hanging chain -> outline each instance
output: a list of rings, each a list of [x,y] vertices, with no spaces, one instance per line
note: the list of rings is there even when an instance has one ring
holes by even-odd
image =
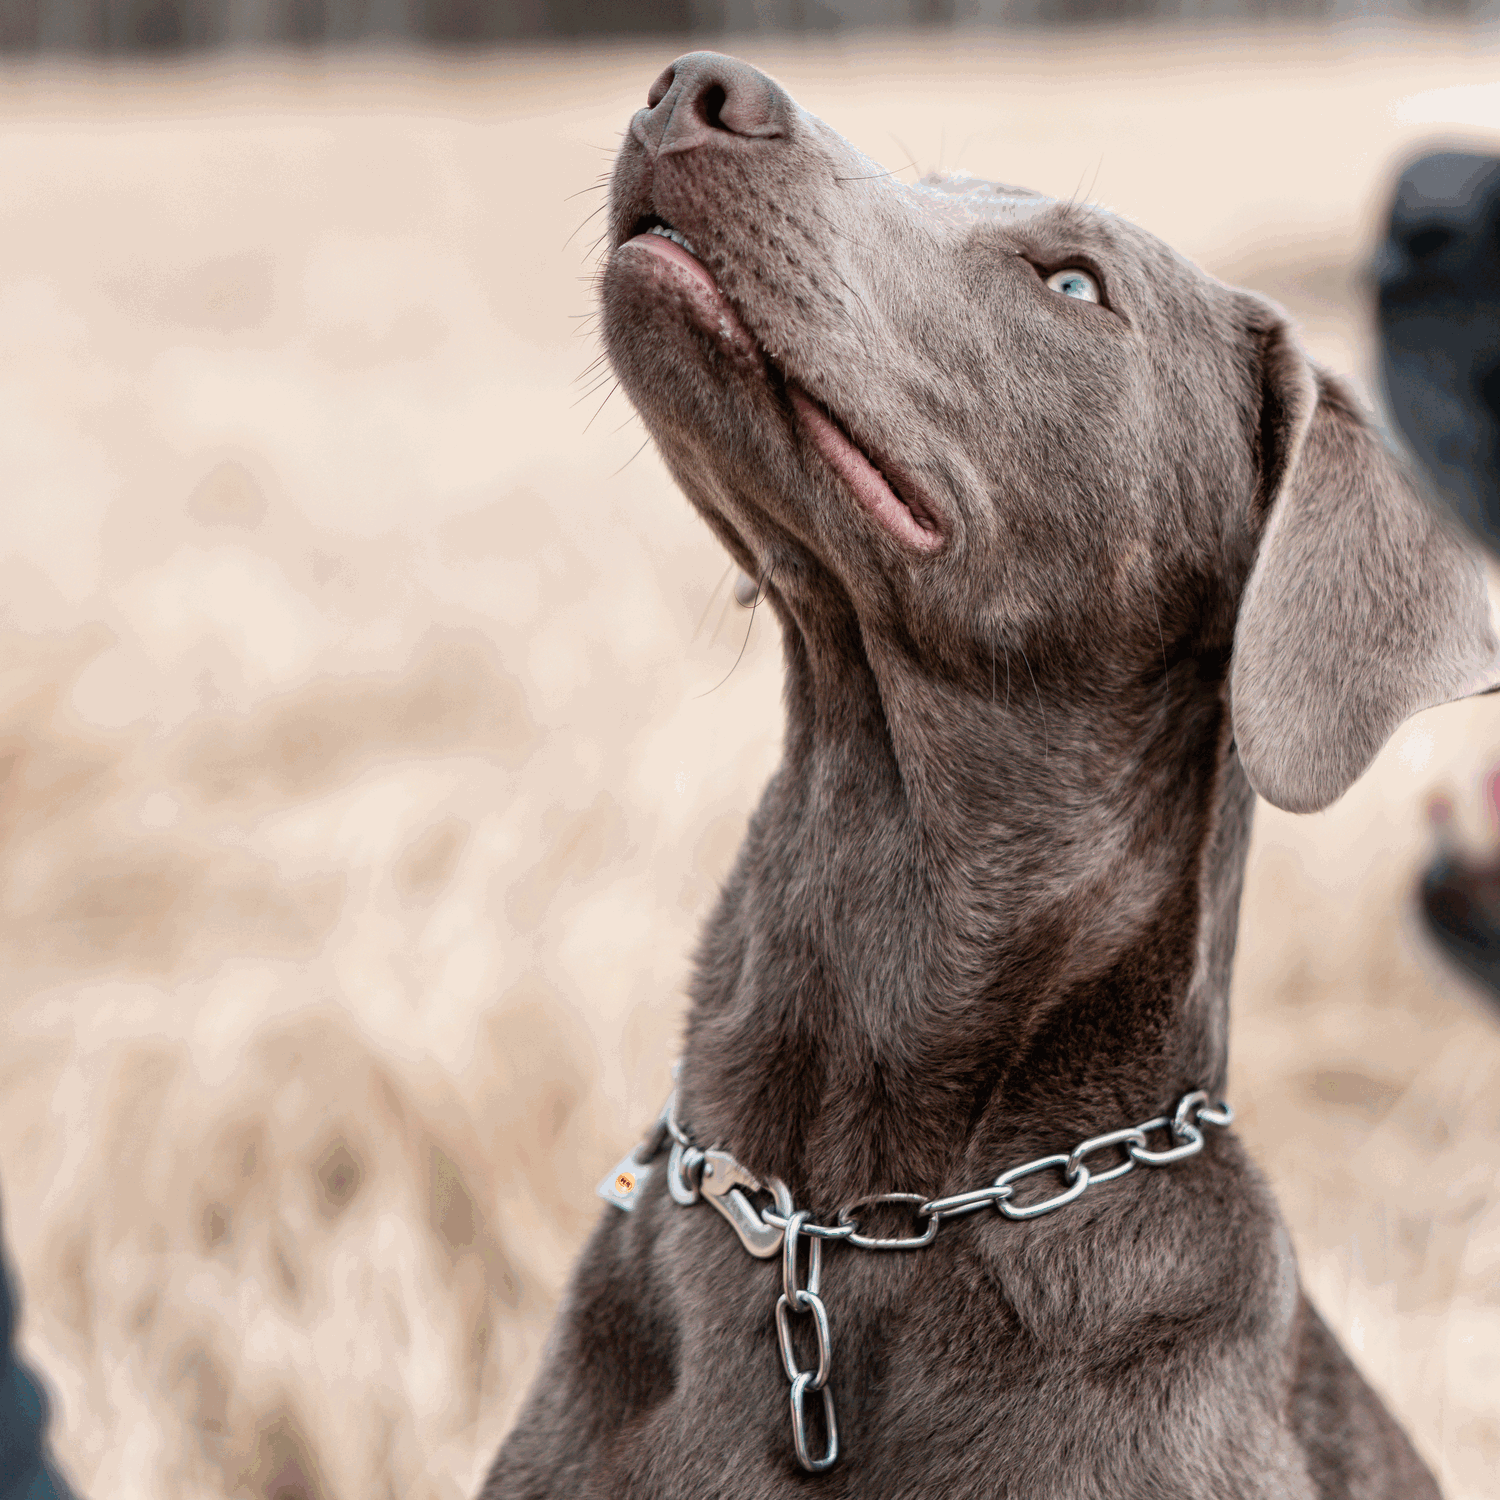
[[[984,1187],[936,1199],[909,1192],[876,1193],[844,1204],[832,1225],[814,1223],[808,1210],[795,1210],[789,1189],[777,1178],[758,1179],[724,1150],[699,1148],[676,1117],[676,1093],[668,1100],[652,1133],[626,1161],[644,1178],[650,1162],[671,1138],[667,1175],[668,1191],[684,1207],[705,1199],[727,1219],[751,1254],[763,1258],[782,1253],[782,1292],[774,1308],[777,1336],[790,1391],[793,1444],[802,1469],[815,1474],[831,1468],[838,1458],[838,1429],[831,1387],[832,1351],[830,1319],[819,1293],[823,1242],[843,1240],[857,1249],[877,1251],[915,1250],[932,1244],[942,1223],[991,1207],[1010,1220],[1032,1220],[1076,1202],[1089,1188],[1121,1178],[1139,1166],[1161,1168],[1186,1160],[1204,1148],[1203,1125],[1226,1128],[1234,1121],[1228,1103],[1212,1104],[1206,1091],[1196,1090],[1182,1096],[1173,1113],[1083,1140],[1069,1152],[1047,1155],[1006,1170]],[[887,1204],[909,1205],[915,1233],[891,1237],[863,1234],[857,1212]],[[809,1392],[820,1397],[826,1433],[825,1454],[814,1458],[808,1444],[806,1405]],[[793,1343],[793,1319],[810,1319],[816,1342],[816,1365],[802,1369]],[[1050,1196],[1017,1202],[1017,1189],[1031,1177],[1055,1172],[1064,1185]],[[637,1178],[631,1173],[631,1187],[622,1197],[617,1175],[613,1192],[601,1183],[600,1194],[618,1206],[633,1209]],[[1115,1151],[1120,1159],[1108,1167],[1089,1166],[1089,1158]],[[771,1193],[775,1207],[756,1208],[745,1194]],[[807,1275],[800,1274],[800,1248],[807,1242]],[[1168,1142],[1153,1149],[1150,1137],[1165,1131]]]
[[[798,1251],[802,1228],[810,1216],[805,1210],[791,1214],[785,1225],[783,1241],[783,1293],[776,1304],[775,1317],[783,1365],[791,1385],[790,1396],[794,1447],[799,1464],[808,1472],[819,1473],[833,1466],[838,1456],[837,1420],[832,1393],[827,1384],[832,1365],[831,1330],[826,1308],[819,1295],[822,1243],[819,1238],[808,1238],[808,1264],[805,1285],[798,1285]],[[817,1365],[812,1371],[800,1368],[792,1342],[791,1315],[811,1317],[817,1344]],[[812,1458],[808,1446],[804,1405],[808,1391],[817,1392],[821,1397],[826,1433],[826,1451],[822,1458]]]

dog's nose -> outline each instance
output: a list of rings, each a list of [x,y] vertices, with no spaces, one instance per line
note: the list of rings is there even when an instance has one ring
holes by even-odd
[[[648,91],[648,109],[637,116],[636,127],[643,142],[658,154],[685,151],[721,135],[770,139],[786,134],[792,111],[791,99],[773,80],[744,62],[712,52],[695,52],[679,58],[665,69]]]

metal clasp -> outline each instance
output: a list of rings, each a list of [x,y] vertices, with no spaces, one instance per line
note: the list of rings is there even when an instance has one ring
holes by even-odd
[[[703,1198],[727,1220],[748,1252],[756,1258],[771,1258],[781,1249],[784,1233],[783,1228],[766,1223],[740,1189],[744,1188],[752,1192],[771,1190],[783,1220],[792,1214],[793,1204],[789,1189],[779,1179],[771,1178],[764,1184],[726,1152],[714,1149],[704,1153],[700,1190]]]
[[[674,1141],[668,1157],[667,1172],[668,1189],[673,1200],[683,1207],[690,1206],[699,1201],[701,1172],[704,1165],[704,1154],[696,1148]]]
[[[743,1188],[753,1193],[762,1191],[761,1181],[727,1152],[715,1148],[703,1152],[704,1161],[700,1186],[702,1193],[711,1197],[723,1197],[736,1187]]]

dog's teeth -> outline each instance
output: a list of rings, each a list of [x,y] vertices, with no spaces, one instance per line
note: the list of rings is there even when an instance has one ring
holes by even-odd
[[[672,240],[690,253],[696,255],[694,248],[691,243],[681,232],[664,225],[655,225],[647,232]]]

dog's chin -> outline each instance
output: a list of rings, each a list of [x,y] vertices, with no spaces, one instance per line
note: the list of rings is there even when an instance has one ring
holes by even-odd
[[[603,331],[610,358],[629,394],[650,420],[680,426],[721,426],[725,401],[736,403],[771,395],[773,373],[760,348],[704,266],[674,243],[654,235],[637,235],[614,252],[606,267],[603,288]]]
[[[940,549],[946,537],[931,504],[906,480],[898,486],[834,415],[769,359],[713,276],[681,237],[653,231],[629,237],[611,256],[605,279],[605,333],[611,356],[633,401],[659,436],[663,427],[705,435],[727,459],[739,443],[724,444],[732,410],[755,421],[769,419],[791,434],[795,446],[815,464],[826,464],[863,510],[906,550],[927,555]]]

